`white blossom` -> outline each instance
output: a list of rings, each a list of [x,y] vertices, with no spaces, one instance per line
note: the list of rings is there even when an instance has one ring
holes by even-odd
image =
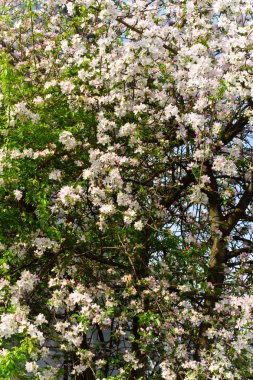
[[[55,169],[55,171],[54,169],[51,173],[50,171],[49,178],[50,179],[57,181],[61,179],[61,176],[62,174],[60,170]]]
[[[23,195],[23,192],[20,190],[17,189],[13,191],[15,197],[18,201],[22,199]]]
[[[70,150],[74,149],[77,145],[77,141],[76,140],[73,136],[71,132],[65,131],[59,135],[59,141],[65,146],[66,150]]]

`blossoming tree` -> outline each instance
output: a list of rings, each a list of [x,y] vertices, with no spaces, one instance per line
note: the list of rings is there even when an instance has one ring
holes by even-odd
[[[38,1],[0,0],[0,69],[1,131],[0,227],[1,247],[0,270],[0,379],[118,379],[122,380],[253,379],[252,210],[253,180],[252,146],[253,104],[253,33],[252,0],[128,0],[82,0]]]

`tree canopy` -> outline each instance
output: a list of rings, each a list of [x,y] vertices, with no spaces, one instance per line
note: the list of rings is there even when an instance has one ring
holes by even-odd
[[[0,243],[0,379],[157,380],[253,379],[252,211],[253,179],[253,22],[252,0],[80,0],[38,1],[0,0]]]

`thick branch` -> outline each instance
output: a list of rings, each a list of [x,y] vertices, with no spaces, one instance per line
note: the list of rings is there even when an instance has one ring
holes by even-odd
[[[232,230],[236,225],[240,219],[242,219],[245,214],[245,212],[252,200],[253,194],[253,177],[250,184],[246,190],[232,213],[228,216],[227,221],[225,228],[225,235],[228,236]]]
[[[139,29],[134,26],[133,26],[128,23],[123,19],[121,17],[117,17],[117,21],[138,34],[143,34],[143,32]],[[164,48],[174,54],[177,54],[177,50],[171,46],[168,45],[164,43],[163,46]]]
[[[223,143],[225,145],[227,144],[235,137],[241,132],[248,123],[248,117],[241,115],[241,118],[240,116],[234,124],[234,119],[229,123],[226,126],[222,132],[221,131],[220,139]]]
[[[172,184],[165,188],[167,194],[166,195],[162,201],[162,203],[167,209],[179,198],[182,193],[189,185],[195,181],[195,178],[192,172],[188,172],[180,181],[179,185]]]
[[[236,249],[235,249],[232,251],[226,251],[225,258],[226,261],[231,260],[229,259],[235,258],[239,256],[244,253],[253,254],[253,245],[249,247],[244,247]]]

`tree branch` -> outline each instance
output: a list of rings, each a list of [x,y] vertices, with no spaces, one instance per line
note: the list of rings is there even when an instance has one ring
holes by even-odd
[[[228,217],[227,216],[227,221],[225,227],[225,235],[228,236],[232,230],[236,225],[240,219],[242,219],[244,215],[247,208],[252,200],[253,194],[253,172],[252,174],[251,183],[245,191],[243,195],[235,208],[233,212],[232,211]]]

